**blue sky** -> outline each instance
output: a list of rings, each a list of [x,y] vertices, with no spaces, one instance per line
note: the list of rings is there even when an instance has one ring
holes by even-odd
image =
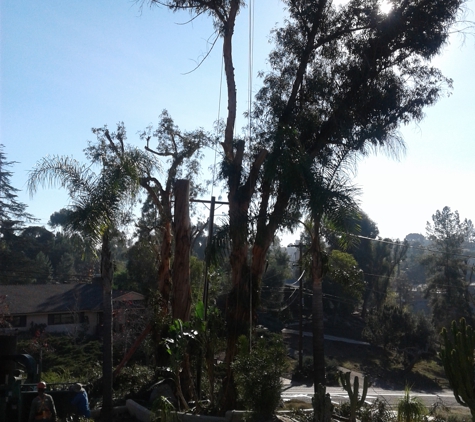
[[[164,9],[143,7],[130,0],[85,0],[77,1],[55,0],[2,0],[1,5],[1,114],[0,143],[4,144],[8,160],[18,162],[13,168],[12,184],[22,190],[19,199],[29,205],[29,212],[40,218],[40,224],[45,225],[52,213],[67,205],[67,194],[58,190],[41,190],[31,200],[26,192],[27,173],[41,157],[48,155],[71,155],[82,161],[87,140],[95,140],[90,129],[106,124],[112,129],[118,121],[124,121],[128,131],[128,143],[143,147],[136,133],[157,120],[162,110],[167,109],[178,125],[185,131],[200,127],[210,130],[219,113],[222,118],[226,110],[225,86],[220,106],[221,60],[221,45],[217,45],[201,66],[191,73],[208,49],[208,41],[213,31],[210,19],[203,16],[185,26],[188,15],[170,13]],[[435,62],[454,83],[453,95],[441,99],[437,105],[427,110],[426,117],[421,123],[400,129],[407,145],[407,154],[397,162],[380,155],[361,161],[355,181],[362,189],[361,206],[378,225],[382,236],[400,238],[411,232],[425,233],[425,223],[436,210],[448,205],[465,217],[475,220],[474,180],[475,176],[475,39],[454,36],[442,55]],[[257,0],[254,4],[254,43],[252,91],[256,92],[260,86],[257,72],[266,68],[270,29],[283,19],[281,0]],[[238,18],[234,47],[238,93],[239,116],[247,109],[249,64],[248,55],[248,8]],[[468,9],[475,10],[475,0],[470,0]],[[246,123],[241,117],[238,128]],[[472,12],[468,17],[475,20]]]

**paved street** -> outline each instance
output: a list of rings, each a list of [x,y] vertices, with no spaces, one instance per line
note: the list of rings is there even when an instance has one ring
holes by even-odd
[[[428,407],[440,400],[442,401],[444,405],[450,408],[457,407],[461,407],[457,402],[451,390],[442,390],[435,393],[431,392],[411,391],[411,395],[420,397],[424,404]],[[309,386],[301,384],[297,385],[292,385],[290,380],[283,378],[283,388],[282,399],[287,400],[293,398],[297,398],[310,403],[314,393],[313,385]],[[399,399],[404,396],[404,390],[387,390],[380,388],[370,387],[365,401],[372,402],[377,398],[385,399],[390,405],[396,405]],[[341,387],[327,387],[327,392],[331,394],[332,401],[339,403],[348,400],[347,392]],[[350,339],[325,335],[325,340],[329,340],[362,345],[369,345],[369,343]],[[298,330],[285,328],[281,332],[291,334],[299,334]],[[311,337],[313,333],[303,331],[303,337]],[[352,372],[352,377],[357,374],[362,380],[362,374]]]
[[[456,401],[453,394],[450,390],[443,390],[436,393],[415,391],[411,391],[411,395],[420,397],[426,406],[430,406],[438,400],[442,400],[444,404],[449,407],[456,407],[460,406]],[[282,399],[287,400],[293,398],[298,398],[310,402],[313,395],[313,386],[301,385],[292,385],[289,380],[284,380]],[[366,399],[368,402],[372,402],[378,397],[388,401],[391,405],[395,405],[399,399],[404,395],[404,391],[400,390],[386,390],[379,388],[370,387]],[[327,387],[327,392],[330,393],[332,400],[339,403],[348,399],[346,391],[340,387]]]

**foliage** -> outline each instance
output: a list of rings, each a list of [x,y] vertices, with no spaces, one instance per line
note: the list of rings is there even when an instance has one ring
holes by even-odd
[[[432,327],[423,314],[415,314],[403,308],[386,304],[380,311],[373,311],[368,315],[363,333],[364,338],[372,344],[383,347],[386,349],[393,348],[402,349],[412,347],[421,350],[427,350],[432,347],[434,339],[434,332]]]
[[[156,379],[156,373],[149,365],[135,364],[123,368],[119,375],[114,380],[114,395],[115,399],[120,400],[126,399],[128,397],[133,396],[140,391],[149,387]]]
[[[327,1],[301,0],[285,0],[288,16],[283,26],[274,31],[274,48],[269,57],[269,70],[264,76],[263,87],[257,94],[250,121],[251,131],[248,142],[234,137],[237,112],[236,81],[231,47],[237,16],[245,2],[240,0],[185,0],[144,0],[148,4],[164,5],[174,11],[185,10],[195,15],[210,15],[216,30],[216,39],[222,36],[224,69],[226,77],[228,97],[228,114],[223,130],[221,176],[226,181],[229,209],[231,282],[232,288],[228,298],[228,345],[226,361],[230,366],[235,356],[237,339],[252,323],[253,314],[237,298],[256,296],[251,303],[256,304],[268,250],[278,228],[294,226],[301,213],[302,200],[309,192],[311,177],[325,172],[325,164],[338,162],[338,157],[353,153],[368,153],[373,148],[384,145],[395,150],[400,142],[397,130],[399,125],[422,119],[424,108],[435,103],[451,83],[438,69],[431,67],[430,60],[439,53],[455,22],[463,0],[411,2],[396,2],[389,14],[382,13],[377,0],[352,0],[341,6]],[[256,233],[251,233],[250,222],[255,222]],[[318,195],[312,195],[312,202],[318,203]],[[225,399],[227,405],[233,404],[230,396]],[[250,240],[253,255],[249,261]],[[228,384],[233,379],[229,368]],[[224,388],[231,395],[233,388]]]
[[[352,255],[338,250],[332,250],[329,254],[329,270],[324,278],[323,289],[325,310],[335,316],[345,316],[352,313],[361,298],[364,287],[363,281],[364,277],[362,271],[359,269],[358,264]]]
[[[410,387],[406,386],[403,399],[402,397],[398,402],[397,409],[397,422],[421,422],[424,420],[424,416],[427,414],[427,410],[419,397],[415,396],[411,396],[410,391]]]
[[[277,243],[274,247],[270,248],[268,255],[266,270],[263,276],[262,282],[260,302],[260,306],[262,310],[274,311],[279,312],[282,305],[283,297],[283,289],[285,281],[290,278],[290,267],[289,256],[281,246]]]
[[[462,318],[458,327],[456,321],[452,321],[450,336],[445,327],[442,331],[443,345],[439,354],[443,364],[446,375],[449,380],[450,386],[458,403],[470,409],[473,418],[475,418],[475,366],[474,361],[475,335],[471,326],[466,324],[465,318]]]
[[[9,183],[13,173],[7,169],[9,167],[16,163],[12,161],[6,161],[6,153],[2,150],[6,147],[2,144],[0,144],[0,222],[9,221],[20,226],[27,221],[34,221],[35,219],[32,215],[26,212],[26,205],[18,201],[18,197],[17,192],[20,191]]]
[[[151,411],[152,413],[152,417],[151,422],[174,422],[178,421],[178,416],[177,418],[176,412],[172,403],[165,397],[159,395],[155,400],[152,405]]]
[[[302,360],[302,365],[301,369],[298,360],[295,364],[294,369],[292,373],[292,380],[299,382],[306,382],[313,383],[314,369],[313,357],[309,356],[304,356]]]
[[[171,321],[166,336],[163,341],[168,354],[170,370],[177,387],[177,392],[182,406],[186,409],[188,408],[185,395],[196,401],[198,395],[193,386],[183,384],[182,379],[192,379],[191,367],[194,362],[197,369],[205,362],[206,368],[208,393],[210,400],[209,408],[215,408],[215,385],[217,381],[215,371],[215,358],[220,346],[219,336],[223,334],[222,323],[218,311],[213,308],[209,309],[205,320],[204,304],[200,301],[195,305],[193,318],[189,321],[184,322],[178,319]]]
[[[151,126],[147,127],[140,135],[141,140],[147,143],[145,149],[160,163],[159,168],[166,168],[165,177],[160,177],[149,171],[141,175],[140,184],[146,191],[148,195],[147,199],[142,209],[142,217],[139,224],[139,230],[141,234],[141,241],[146,243],[154,253],[155,259],[152,263],[149,259],[147,265],[150,271],[155,264],[158,268],[157,275],[162,312],[167,313],[170,307],[174,316],[186,320],[190,317],[188,297],[183,301],[181,295],[189,295],[189,285],[180,291],[181,284],[189,279],[185,277],[182,281],[173,282],[171,269],[172,265],[172,244],[173,234],[176,229],[173,219],[173,198],[175,194],[175,186],[180,179],[185,179],[189,181],[190,195],[195,197],[200,195],[203,191],[203,186],[198,182],[202,155],[202,148],[210,143],[210,135],[201,129],[190,132],[181,131],[165,109],[159,117],[159,122],[156,129]],[[156,147],[150,147],[150,142],[156,141]],[[180,275],[175,270],[175,278],[179,279]]]
[[[101,246],[101,265],[100,269],[103,292],[103,402],[102,413],[106,420],[112,416],[112,369],[113,361],[112,338],[112,287],[114,270],[111,251],[118,233],[118,226],[130,222],[131,208],[138,194],[140,175],[149,173],[154,167],[154,161],[137,149],[125,146],[126,134],[124,124],[118,124],[116,132],[111,132],[106,128],[91,130],[97,135],[97,144],[90,144],[85,151],[90,164],[81,164],[71,157],[47,156],[40,160],[29,174],[28,187],[30,194],[34,194],[40,186],[51,186],[58,185],[68,191],[71,202],[64,228],[70,233],[79,233],[94,247]],[[100,170],[97,175],[90,167],[99,166]]]
[[[361,422],[396,422],[396,417],[392,411],[391,407],[387,401],[378,398],[370,404],[366,404],[360,409],[359,416]]]
[[[11,284],[19,284],[61,282],[81,282],[90,281],[91,274],[99,273],[98,263],[93,253],[87,245],[84,238],[77,234],[70,234],[59,231],[54,233],[42,227],[34,226],[13,230],[6,222],[0,229],[3,235],[4,248],[0,250],[0,254],[5,257],[3,271],[0,277],[0,283]]]
[[[41,330],[42,327],[36,327],[28,339],[23,339],[18,342],[18,352],[31,354],[36,361],[42,365],[42,369],[46,377],[64,382],[74,379],[81,380],[81,382],[88,382],[94,380],[100,376],[101,370],[100,363],[102,354],[100,341],[85,339],[81,342],[77,343],[72,342],[68,335],[53,334],[49,334]]]
[[[458,211],[452,212],[450,208],[446,206],[442,211],[437,210],[432,217],[432,223],[427,223],[426,229],[428,237],[431,241],[431,248],[435,253],[428,254],[422,262],[427,272],[427,287],[425,295],[429,298],[433,322],[437,329],[447,326],[454,320],[459,320],[462,316],[472,323],[473,315],[471,304],[471,296],[468,288],[470,284],[467,277],[467,258],[463,256],[462,247],[465,241],[469,241],[474,233],[472,221],[466,219],[462,221],[459,216]]]
[[[48,257],[41,252],[39,252],[35,259],[36,275],[35,273],[36,279],[36,284],[43,284],[50,283],[52,280],[53,269],[50,261]]]
[[[173,375],[173,378],[177,387],[177,392],[181,405],[186,410],[188,410],[188,404],[182,388],[181,375],[184,368],[189,371],[189,355],[188,351],[190,346],[190,342],[195,339],[198,334],[198,331],[194,330],[190,322],[184,322],[179,319],[175,319],[170,325],[168,329],[168,336],[163,341],[170,358],[170,369]],[[184,374],[187,376],[190,374]]]
[[[239,340],[239,352],[233,364],[234,373],[239,401],[241,402],[245,409],[252,411],[254,417],[258,420],[272,415],[280,404],[281,396],[281,377],[286,366],[286,351],[281,336],[274,334],[263,336],[253,339],[250,351],[247,337],[241,336]]]

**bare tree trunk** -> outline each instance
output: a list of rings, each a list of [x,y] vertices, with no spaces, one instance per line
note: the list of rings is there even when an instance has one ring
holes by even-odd
[[[168,314],[171,294],[171,274],[170,270],[172,237],[171,228],[171,221],[167,221],[163,223],[162,235],[162,239],[160,247],[160,253],[159,257],[160,261],[158,271],[158,291],[160,295],[161,314],[164,316]]]
[[[190,321],[191,303],[190,268],[191,232],[191,227],[189,213],[189,190],[190,184],[188,180],[177,180],[175,187],[175,250],[173,266],[172,307],[172,314],[174,319],[180,319],[184,321]]]
[[[227,344],[225,361],[227,372],[223,387],[224,389],[222,409],[228,410],[235,408],[236,400],[236,395],[231,365],[234,360],[236,354],[237,340],[240,335],[248,333],[249,325],[249,304],[250,300],[249,289],[250,277],[249,266],[247,260],[248,247],[247,240],[248,231],[247,224],[247,210],[241,210],[234,201],[232,208],[230,202],[230,227],[231,231],[230,235],[232,242],[232,249],[230,259],[232,288],[228,296],[226,309],[227,331]]]
[[[103,420],[112,420],[112,410],[113,402],[112,389],[113,377],[112,370],[113,360],[112,337],[113,308],[112,303],[112,294],[113,264],[111,258],[111,253],[109,245],[109,234],[107,231],[102,238],[101,263],[101,273],[103,288],[103,380],[103,395],[102,416]]]

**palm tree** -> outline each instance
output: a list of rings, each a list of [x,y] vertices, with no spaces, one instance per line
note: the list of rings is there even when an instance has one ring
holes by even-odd
[[[65,228],[68,232],[81,234],[93,246],[100,246],[101,265],[100,267],[103,290],[103,401],[102,413],[104,420],[112,420],[112,294],[113,264],[111,256],[110,242],[115,228],[129,220],[131,213],[127,212],[139,192],[139,176],[152,170],[153,163],[145,154],[135,149],[124,149],[125,130],[123,126],[119,125],[116,133],[110,134],[106,128],[92,131],[98,136],[98,144],[89,146],[86,150],[86,154],[92,163],[87,166],[70,157],[48,156],[40,160],[30,172],[28,180],[28,190],[32,196],[40,186],[59,186],[67,190],[71,203]],[[93,164],[100,165],[100,171],[97,175],[90,169]]]
[[[317,392],[317,388],[319,384],[325,385],[324,338],[323,315],[323,302],[322,281],[327,267],[326,263],[327,259],[322,246],[322,228],[324,224],[336,230],[346,233],[356,230],[356,222],[359,211],[358,205],[354,198],[359,191],[356,187],[350,184],[346,175],[347,167],[351,162],[351,155],[346,151],[335,151],[332,161],[328,162],[323,166],[315,163],[302,167],[307,190],[306,206],[310,213],[312,226],[311,235],[311,246],[310,250],[312,258],[311,269],[311,274],[313,290],[312,307],[314,374],[315,395]],[[341,241],[346,241],[343,234]]]

